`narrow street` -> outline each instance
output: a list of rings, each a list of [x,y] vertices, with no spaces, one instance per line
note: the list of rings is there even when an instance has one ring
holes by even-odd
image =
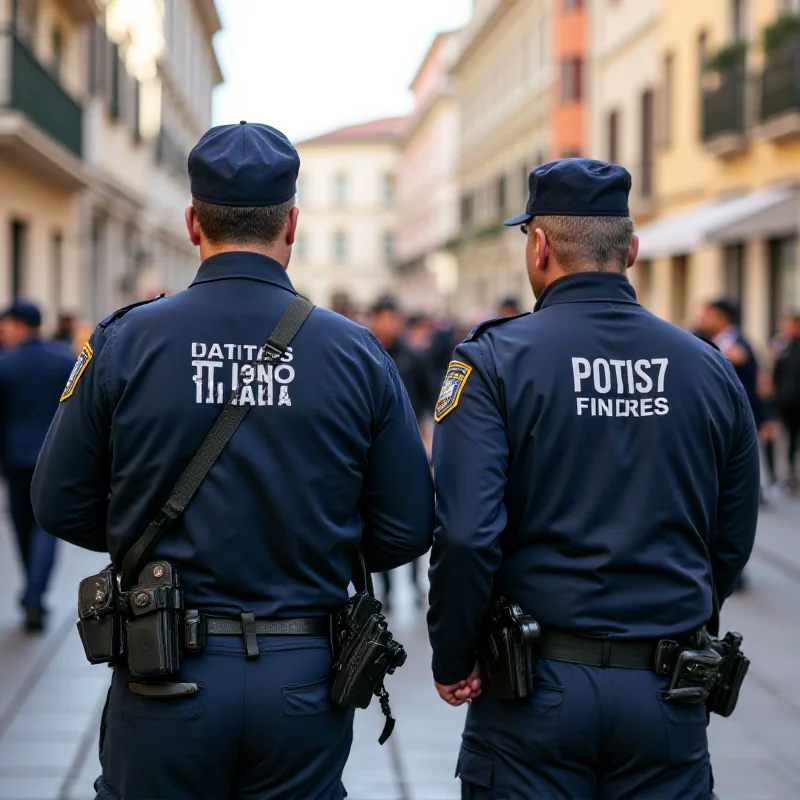
[[[92,782],[99,772],[97,757],[98,720],[110,671],[86,664],[74,626],[76,582],[104,564],[104,557],[62,547],[50,604],[53,610],[47,635],[35,640],[20,634],[14,600],[18,587],[18,573],[9,530],[4,524],[0,532],[0,800],[93,800]],[[722,624],[742,632],[752,665],[735,715],[731,719],[713,718],[709,733],[720,800],[782,800],[800,796],[800,687],[796,679],[800,651],[794,614],[800,603],[800,503],[783,500],[763,512],[756,549],[748,571],[749,589],[726,604]],[[424,617],[413,605],[405,570],[399,570],[394,629],[409,652],[409,662],[389,683],[392,707],[398,719],[397,731],[384,748],[376,744],[383,722],[377,705],[357,714],[356,739],[345,776],[349,800],[456,800],[460,786],[453,776],[464,712],[441,704],[432,687]]]

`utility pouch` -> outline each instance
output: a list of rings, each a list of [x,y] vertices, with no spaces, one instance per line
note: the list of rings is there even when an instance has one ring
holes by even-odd
[[[132,676],[136,678],[161,677],[177,674],[180,666],[181,638],[181,618],[183,607],[183,594],[180,588],[180,580],[176,568],[167,561],[157,561],[146,565],[140,574],[138,582],[130,591],[130,615],[126,624],[126,633],[128,665]]]
[[[492,599],[486,625],[486,630],[479,648],[479,662],[482,674],[491,686],[493,692],[499,699],[520,699],[534,692],[535,666],[534,648],[541,636],[540,626],[529,616],[523,613],[520,606],[501,597]]]
[[[387,719],[379,743],[384,744],[391,734],[395,724],[389,704],[389,696],[384,686],[385,677],[392,674],[405,663],[407,656],[403,646],[394,640],[382,611],[382,604],[374,598],[372,582],[362,555],[360,555],[364,590],[349,598],[335,619],[333,642],[334,659],[331,698],[337,705],[346,708],[367,708],[373,696],[379,697],[382,712]]]
[[[719,679],[710,694],[707,701],[707,707],[710,712],[726,717],[730,716],[735,709],[742,684],[749,668],[750,661],[741,651],[742,636],[738,633],[728,632],[722,640],[716,639],[711,646],[721,654],[721,663],[719,669]]]
[[[78,596],[78,618],[77,627],[87,660],[92,664],[111,663],[123,654],[123,597],[116,572],[111,565],[101,572],[80,582]]]

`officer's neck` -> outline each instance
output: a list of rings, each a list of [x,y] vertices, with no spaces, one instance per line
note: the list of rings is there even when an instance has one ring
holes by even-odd
[[[285,269],[288,264],[288,249],[285,244],[267,244],[261,245],[257,243],[247,244],[239,244],[213,243],[203,240],[200,244],[200,256],[202,261],[219,254],[239,252],[246,253],[253,253],[268,257],[280,263]]]

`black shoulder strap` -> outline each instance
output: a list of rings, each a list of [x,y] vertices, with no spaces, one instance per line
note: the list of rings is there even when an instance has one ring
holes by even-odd
[[[145,532],[130,549],[124,558],[121,575],[123,589],[130,588],[138,577],[138,573],[162,537],[181,517],[210,470],[249,411],[250,405],[237,404],[239,390],[235,390],[227,404],[182,474],[167,500]],[[261,351],[262,360],[275,361],[282,357],[314,308],[313,304],[304,297],[297,295],[279,321]],[[254,367],[260,362],[256,361]]]

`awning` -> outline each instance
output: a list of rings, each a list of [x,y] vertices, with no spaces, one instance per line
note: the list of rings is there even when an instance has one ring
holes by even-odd
[[[766,221],[775,208],[797,204],[797,191],[791,187],[783,186],[720,199],[697,205],[665,219],[649,223],[637,231],[640,240],[639,259],[646,259],[691,253],[710,241],[743,241],[749,238],[757,238],[762,235],[755,225],[746,226],[757,218]],[[795,215],[794,230],[797,230],[797,215]],[[788,218],[788,210],[783,217]],[[725,238],[719,238],[724,233]]]
[[[748,218],[719,229],[710,236],[710,240],[726,244],[741,242],[753,239],[766,239],[783,237],[795,235],[800,227],[800,194],[796,191],[774,205],[765,209],[760,210]]]

